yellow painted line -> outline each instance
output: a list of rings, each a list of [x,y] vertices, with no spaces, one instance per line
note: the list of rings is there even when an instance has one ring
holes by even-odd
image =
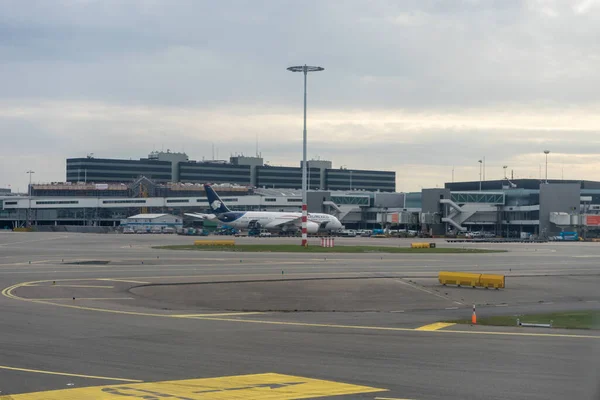
[[[202,318],[206,317],[225,316],[230,316],[249,315],[264,314],[264,312],[231,312],[229,313],[219,313],[197,314],[187,314],[173,315],[169,315],[170,317],[179,318]]]
[[[422,331],[434,331],[451,326],[455,325],[455,323],[451,323],[437,322],[439,323],[434,323],[426,325],[420,327],[415,329],[415,330]]]
[[[600,335],[596,336],[592,335],[562,334],[534,333],[512,332],[484,331],[441,330],[433,331],[418,331],[412,328],[385,327],[375,326],[346,325],[311,323],[272,321],[264,320],[236,319],[203,317],[202,319],[207,320],[223,321],[230,322],[278,325],[317,327],[343,329],[369,330],[380,331],[401,331],[441,333],[476,334],[489,334],[509,336],[554,337],[578,338],[587,339],[596,339],[600,340]]]
[[[134,298],[129,297],[125,297],[103,298],[81,297],[76,297],[76,300],[134,300]],[[33,298],[30,300],[41,301],[52,301],[69,300],[73,301],[72,297],[67,297],[69,298]]]
[[[169,314],[165,314],[147,313],[128,311],[115,310],[92,307],[88,307],[69,304],[55,303],[51,301],[23,298],[12,294],[12,292],[20,287],[31,286],[39,283],[50,282],[48,281],[34,281],[30,282],[26,282],[5,288],[1,293],[4,296],[12,299],[41,304],[45,304],[88,311],[93,311],[110,313],[128,315],[159,317],[166,317],[171,318],[176,316]],[[231,313],[227,313],[223,315],[231,315]],[[82,280],[80,279],[71,279],[74,280]],[[201,317],[193,317],[198,319]],[[237,312],[232,314],[238,314]],[[185,318],[184,316],[179,318]]]
[[[540,337],[559,337],[579,339],[591,339],[600,340],[600,335],[561,334],[543,333],[516,332],[488,331],[452,330],[448,329],[444,330],[426,331],[422,330],[418,331],[413,328],[385,327],[373,326],[347,325],[312,323],[292,322],[231,318],[219,317],[215,315],[203,317],[197,316],[188,318],[228,322],[260,324],[288,326],[319,327],[323,328],[386,331],[411,332],[448,333],[461,334],[513,336]],[[16,300],[52,305],[62,307],[84,310],[127,315],[131,315],[172,318],[177,316],[167,314],[161,314],[126,311],[80,306],[69,304],[56,303],[49,301],[42,301],[24,298],[11,294],[17,288],[38,283],[49,282],[49,280],[39,281],[25,282],[13,285],[2,290],[1,294],[6,297]],[[69,280],[74,281],[84,279],[65,279],[61,281]]]
[[[54,285],[49,285],[52,287],[64,287],[83,288],[100,288],[107,289],[114,288],[114,286],[107,286],[87,285],[65,285],[58,284]],[[38,287],[41,285],[37,285]]]
[[[5,366],[0,365],[0,369],[16,371],[23,372],[37,373],[42,374],[56,375],[76,377],[92,379],[111,380],[127,382],[144,382],[141,380],[137,380],[121,378],[108,377],[77,374],[51,371],[30,369]],[[0,400],[5,397],[0,396]],[[5,398],[12,398],[9,396]],[[13,394],[13,398],[15,398]]]
[[[100,278],[96,280],[103,281],[112,281],[121,282],[132,283],[145,284],[149,284],[152,282],[136,281],[134,280],[118,279]]]
[[[0,396],[0,399],[23,400],[105,400],[129,398],[144,399],[160,399],[165,398],[184,399],[223,400],[239,399],[252,400],[289,400],[383,392],[388,390],[337,382],[272,373],[212,378],[182,380],[114,385],[67,389],[41,392]]]

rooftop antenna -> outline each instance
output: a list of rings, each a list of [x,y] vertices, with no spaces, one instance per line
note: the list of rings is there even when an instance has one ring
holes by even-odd
[[[258,132],[256,135],[256,157],[259,157],[259,149],[258,136]]]
[[[212,143],[212,160],[215,160],[215,150],[214,143]]]

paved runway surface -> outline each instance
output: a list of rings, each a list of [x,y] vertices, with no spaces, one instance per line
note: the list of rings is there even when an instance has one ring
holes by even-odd
[[[151,245],[189,243],[192,239],[178,236],[0,233],[0,285],[4,290],[0,299],[0,400],[79,399],[291,399],[312,398],[357,399],[599,399],[600,332],[587,331],[430,325],[440,321],[470,317],[472,304],[477,304],[478,316],[600,308],[600,243],[516,244],[446,244],[440,241],[437,246],[509,249],[508,253],[476,254],[280,254],[152,250]],[[499,290],[441,287],[435,278],[440,269],[505,273],[508,289]],[[349,238],[338,243],[408,246],[409,240]],[[295,239],[237,239],[241,242],[289,241]]]

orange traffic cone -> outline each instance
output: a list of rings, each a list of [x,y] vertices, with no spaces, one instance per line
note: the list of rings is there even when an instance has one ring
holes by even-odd
[[[473,325],[477,324],[477,319],[476,314],[475,305],[473,305],[473,310],[472,315],[471,322]]]

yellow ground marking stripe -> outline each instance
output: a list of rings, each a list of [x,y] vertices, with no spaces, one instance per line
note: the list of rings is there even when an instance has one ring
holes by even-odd
[[[433,331],[441,329],[447,327],[455,325],[455,323],[451,323],[437,322],[439,323],[434,323],[426,325],[420,327],[415,329],[415,330],[422,331]]]
[[[58,284],[54,285],[50,285],[53,287],[65,287],[84,288],[100,288],[107,289],[114,288],[114,286],[108,286],[88,285],[67,285]]]
[[[440,333],[471,334],[490,335],[513,336],[544,337],[560,337],[580,339],[593,339],[600,340],[600,335],[559,334],[519,332],[485,331],[452,330],[418,331],[413,328],[385,327],[371,326],[329,324],[293,322],[275,321],[217,317],[192,317],[196,319],[220,321],[228,322],[294,326],[317,327],[339,329],[374,330],[374,331],[429,332],[433,334]],[[6,297],[17,300],[77,309],[127,315],[131,315],[172,318],[175,316],[168,314],[142,313],[141,312],[125,311],[79,306],[69,304],[55,303],[48,301],[39,301],[20,297],[12,294],[12,291],[20,287],[43,282],[50,282],[50,280],[39,281],[25,282],[13,285],[2,290],[1,294]],[[85,280],[89,279],[65,279],[62,281],[71,280],[69,281]]]
[[[128,311],[115,310],[92,307],[79,306],[70,304],[56,303],[51,301],[25,298],[14,295],[12,292],[20,287],[26,287],[24,286],[32,287],[32,285],[50,281],[33,281],[14,285],[4,289],[1,293],[4,296],[12,299],[35,303],[52,305],[69,308],[84,310],[128,315],[144,316],[176,318],[192,318],[200,319],[199,314],[192,317],[188,314],[187,316],[180,314],[179,315],[165,314],[147,313]],[[235,312],[231,313],[225,313],[207,314],[205,315],[219,316],[252,314],[256,314],[256,312],[248,313],[238,313]]]
[[[134,300],[134,298],[128,297],[101,298],[83,297],[76,297],[76,300]],[[73,300],[72,297],[68,297],[64,298],[33,298],[30,300],[41,301],[50,301],[69,300]]]
[[[179,318],[202,318],[206,317],[225,316],[251,315],[261,314],[265,314],[262,312],[231,312],[227,313],[218,313],[192,314],[188,314],[170,315],[170,317]]]
[[[105,400],[129,398],[165,398],[217,400],[243,399],[248,400],[289,400],[371,393],[387,391],[383,389],[309,378],[271,373],[211,378],[113,385],[57,390],[41,392],[0,396],[0,399],[23,400]]]
[[[41,370],[30,369],[5,366],[0,365],[0,369],[16,371],[23,372],[37,373],[41,374],[58,375],[65,376],[78,377],[92,379],[110,380],[126,382],[143,382],[142,380],[138,380],[121,378],[108,377],[77,374],[61,372]],[[0,400],[4,397],[0,396]]]
[[[600,340],[600,335],[596,336],[592,335],[562,334],[535,333],[515,332],[481,331],[447,330],[427,331],[418,331],[413,328],[385,327],[375,326],[347,325],[312,323],[291,322],[262,320],[242,319],[236,319],[203,317],[202,320],[210,320],[231,322],[263,324],[316,327],[346,329],[366,330],[383,331],[401,331],[441,333],[476,334],[487,334],[511,336],[553,337],[581,338],[586,339],[596,339]]]
[[[96,280],[103,281],[111,281],[122,282],[131,283],[146,284],[150,284],[150,282],[136,281],[134,280],[118,279],[100,278]]]

